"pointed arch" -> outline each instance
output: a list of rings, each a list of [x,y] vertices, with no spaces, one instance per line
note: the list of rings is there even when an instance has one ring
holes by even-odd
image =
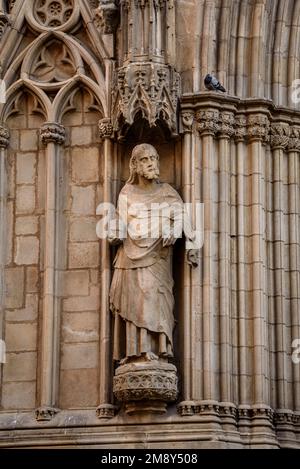
[[[7,99],[5,104],[1,110],[0,117],[0,121],[5,122],[6,120],[12,105],[19,91],[26,90],[36,98],[42,106],[43,111],[45,116],[45,120],[49,121],[49,118],[52,105],[50,100],[46,94],[42,90],[37,87],[29,80],[20,79],[11,86],[7,91]]]
[[[100,87],[91,79],[83,75],[77,75],[71,80],[59,91],[54,100],[52,104],[50,116],[49,121],[53,122],[57,122],[61,123],[67,101],[71,93],[77,88],[79,89],[80,85],[86,87],[95,97],[99,103],[103,113],[103,117],[107,116],[107,108],[104,90]]]

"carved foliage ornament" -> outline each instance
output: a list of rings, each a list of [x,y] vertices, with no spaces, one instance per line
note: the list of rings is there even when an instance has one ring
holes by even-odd
[[[73,12],[74,4],[74,0],[36,0],[34,6],[34,14],[37,22],[43,26],[54,28],[58,27],[66,23],[70,18]]]
[[[9,143],[9,133],[8,129],[0,125],[0,148],[7,148],[7,147]]]
[[[40,132],[42,141],[44,144],[53,143],[59,144],[62,145],[65,141],[65,129],[63,126],[56,123],[45,123],[42,127]]]

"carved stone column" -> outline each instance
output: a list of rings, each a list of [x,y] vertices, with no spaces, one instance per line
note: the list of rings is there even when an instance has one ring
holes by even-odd
[[[0,340],[3,340],[3,329],[5,305],[4,292],[5,292],[4,283],[5,271],[6,237],[6,212],[7,190],[6,156],[7,148],[9,144],[9,132],[7,128],[1,125],[0,126]],[[0,360],[0,385],[1,387],[2,373],[2,364]]]
[[[245,228],[247,221],[246,204],[247,206],[246,193],[246,179],[245,175],[246,171],[247,151],[246,141],[247,131],[247,119],[245,115],[238,115],[235,120],[236,158],[237,186],[237,212],[236,216],[237,222],[237,271],[238,293],[237,303],[238,307],[237,330],[238,330],[237,339],[239,347],[239,354],[238,361],[239,365],[238,372],[238,400],[241,405],[247,405],[248,401],[247,394],[247,330],[245,321],[247,308],[247,300],[246,263],[247,259],[246,232]]]
[[[107,239],[101,239],[101,296],[100,329],[100,404],[96,411],[99,418],[111,418],[114,416],[116,407],[112,405],[112,394],[111,390],[112,386],[112,365],[110,345],[112,336],[111,331],[109,292],[111,280],[111,267],[110,248]],[[103,153],[104,163],[104,171],[103,178],[104,182],[103,193],[103,203],[112,203],[112,170],[113,146],[112,142],[113,132],[113,128],[109,118],[105,118],[99,121],[99,133],[104,143]]]
[[[285,215],[286,209],[284,198],[284,161],[286,157],[285,150],[288,147],[290,130],[288,124],[279,122],[271,124],[271,142],[273,165],[274,194],[273,199],[273,210],[276,215],[273,222],[274,282],[275,296],[274,304],[276,323],[275,329],[276,353],[277,405],[279,409],[288,409],[288,397],[289,391],[287,382],[287,378],[291,373],[292,362],[290,356],[286,356],[286,351],[290,347],[286,325],[289,314],[289,302],[286,298],[285,279],[288,269],[289,259],[286,255],[286,248],[289,241],[287,238]]]
[[[251,309],[246,309],[246,317],[241,319],[245,324],[248,345],[252,343],[253,351],[252,361],[249,357],[249,349],[246,347],[238,353],[248,355],[248,360],[246,360],[247,372],[253,375],[252,386],[252,391],[248,391],[247,398],[249,405],[239,405],[239,413],[240,419],[239,424],[241,432],[247,431],[249,419],[252,419],[253,431],[258,433],[263,427],[265,432],[271,432],[272,426],[272,414],[269,404],[269,364],[267,324],[267,279],[266,274],[267,262],[266,239],[266,217],[265,176],[266,167],[265,154],[265,146],[269,139],[269,117],[263,113],[249,114],[248,121],[248,136],[249,142],[248,155],[251,172],[249,176],[249,183],[251,187],[250,211],[248,208],[248,220],[252,220],[248,228],[248,239],[250,255],[247,280],[251,298]]]
[[[230,142],[235,133],[235,118],[233,112],[223,111],[220,116],[219,151],[219,246],[219,289],[220,293],[219,302],[219,312],[220,318],[219,322],[220,336],[220,371],[221,375],[220,382],[220,401],[226,403],[232,403],[233,399],[231,381],[232,366],[231,323],[231,247],[231,192],[230,188],[231,184],[231,159]]]
[[[292,331],[292,342],[300,338],[300,323],[299,319],[300,303],[299,295],[300,287],[300,274],[299,270],[300,254],[300,232],[299,225],[300,203],[300,127],[293,126],[290,130],[290,134],[288,146],[288,158],[289,166],[288,170],[289,198],[289,211],[290,209],[289,224],[290,262],[290,273],[291,271],[290,282],[291,300],[290,304]],[[292,367],[294,404],[294,411],[299,413],[300,409],[300,368],[299,364],[293,364]]]
[[[46,155],[46,197],[45,220],[45,241],[43,309],[41,346],[41,374],[40,407],[36,411],[36,417],[38,421],[50,420],[57,412],[59,362],[59,331],[60,315],[57,271],[58,263],[58,242],[57,238],[58,220],[59,172],[60,145],[63,145],[65,141],[65,131],[64,127],[56,123],[45,123],[41,129],[41,138],[43,143],[47,146]]]
[[[213,274],[215,267],[214,257],[213,217],[215,207],[213,194],[214,188],[214,160],[216,157],[214,149],[214,140],[220,129],[220,114],[218,110],[214,109],[206,109],[198,112],[196,117],[198,124],[198,131],[201,138],[202,146],[202,189],[204,209],[204,234],[203,257],[202,290],[202,313],[203,333],[202,337],[203,343],[203,401],[214,404],[218,399],[218,391],[216,383],[217,363],[215,336],[215,310],[214,297]]]
[[[191,268],[185,258],[183,277],[184,279],[183,291],[184,291],[182,319],[181,335],[181,339],[183,343],[182,372],[182,394],[183,398],[178,407],[178,411],[182,416],[193,414],[193,410],[196,404],[192,399],[193,395],[192,384],[193,372],[192,368],[193,364],[192,358],[193,352],[192,334],[193,325],[192,318],[192,289]],[[193,142],[194,112],[190,110],[183,110],[181,114],[181,124],[183,136],[182,158],[183,162],[182,173],[183,198],[185,203],[192,203],[194,198],[193,195],[193,174],[194,170],[193,165]]]

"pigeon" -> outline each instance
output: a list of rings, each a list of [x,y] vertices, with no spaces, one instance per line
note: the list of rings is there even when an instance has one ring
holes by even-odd
[[[210,90],[226,92],[225,88],[223,87],[217,79],[217,78],[209,74],[207,74],[204,80],[205,86],[208,90]]]

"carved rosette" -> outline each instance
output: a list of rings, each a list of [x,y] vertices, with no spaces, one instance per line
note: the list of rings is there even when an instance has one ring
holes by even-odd
[[[251,142],[258,141],[265,143],[267,143],[269,140],[270,123],[268,117],[264,114],[251,114],[248,119],[248,137]]]
[[[176,401],[178,392],[177,387],[177,371],[175,366],[171,364],[160,362],[155,360],[147,362],[143,361],[126,364],[119,367],[116,371],[113,383],[113,392],[118,401],[125,403],[127,413],[146,411],[159,412],[157,413],[165,412],[166,408],[166,403]]]
[[[272,149],[284,149],[288,147],[290,134],[290,128],[288,124],[280,123],[273,123],[271,126],[271,138],[270,140]]]
[[[38,408],[35,412],[37,422],[38,421],[50,421],[59,411],[59,409],[54,408],[45,406],[45,407]]]
[[[10,136],[9,131],[6,127],[0,125],[0,148],[7,148],[9,144],[9,140]]]
[[[163,121],[168,127],[173,135],[178,133],[177,117],[177,108],[181,90],[179,74],[169,66],[155,63],[133,63],[120,69],[117,74],[117,82],[115,87],[114,100],[114,124],[115,130],[119,130],[119,122],[123,119],[127,124],[132,125],[138,116],[146,119],[151,127],[156,126],[158,120]]]
[[[113,34],[115,31],[118,24],[119,16],[119,10],[116,4],[115,0],[100,0],[99,6],[95,11],[95,23],[99,31],[103,34]]]
[[[98,125],[100,138],[104,139],[105,138],[112,138],[113,136],[113,127],[110,119],[108,118],[104,118],[100,120]]]
[[[66,135],[64,126],[61,125],[56,123],[45,123],[42,127],[40,131],[41,138],[43,143],[46,145],[49,143],[53,143],[61,145],[64,144]]]
[[[50,28],[55,28],[60,26],[66,23],[70,18],[73,12],[74,6],[74,0],[37,0],[34,2],[34,6],[33,10],[35,18],[40,25],[46,26]]]
[[[196,115],[196,119],[198,124],[197,127],[199,134],[202,136],[210,135],[211,136],[216,136],[220,129],[219,118],[220,118],[220,114],[218,110],[203,110],[199,111]]]
[[[291,152],[300,152],[300,127],[295,127],[295,126],[291,128],[288,145],[288,150]]]

